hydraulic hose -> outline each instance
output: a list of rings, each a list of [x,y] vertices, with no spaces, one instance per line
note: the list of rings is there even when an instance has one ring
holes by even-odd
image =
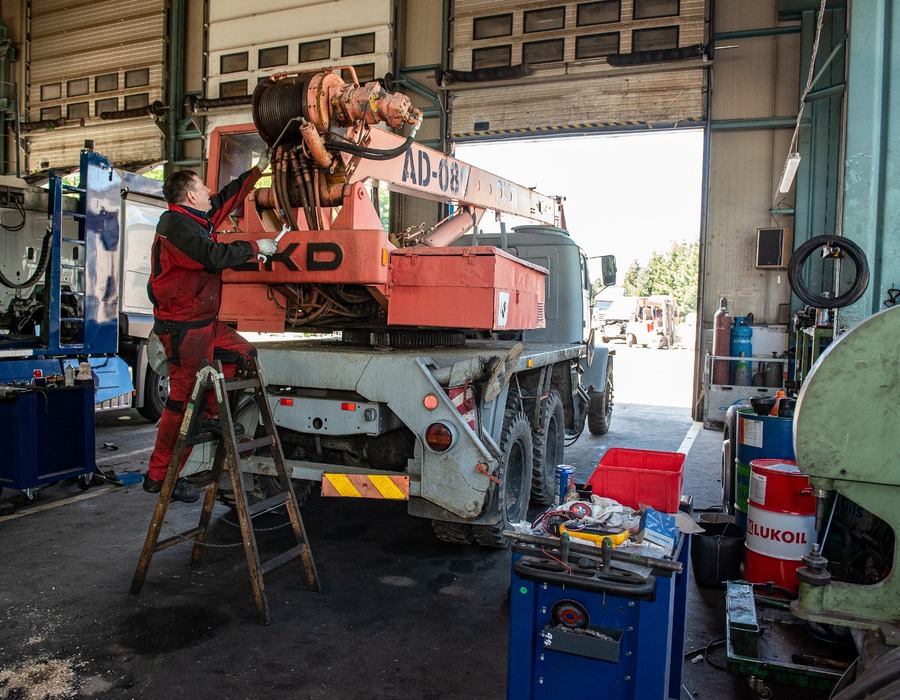
[[[23,289],[31,286],[36,283],[45,272],[50,258],[49,251],[52,232],[49,227],[42,242],[41,254],[35,272],[26,281],[19,283],[11,282],[0,270],[0,284],[11,289]]]

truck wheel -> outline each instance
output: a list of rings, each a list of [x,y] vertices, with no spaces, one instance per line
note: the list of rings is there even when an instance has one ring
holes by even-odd
[[[475,539],[480,545],[499,548],[509,547],[509,539],[501,533],[510,528],[511,524],[524,520],[527,514],[533,467],[533,448],[531,427],[524,413],[510,413],[507,408],[507,419],[500,443],[502,458],[498,474],[501,483],[492,494],[492,507],[499,509],[499,521],[492,525],[480,525],[472,527]]]
[[[534,504],[547,505],[552,504],[557,489],[556,485],[555,466],[564,462],[565,436],[565,421],[562,401],[558,390],[551,390],[546,401],[539,426],[533,432],[533,472],[531,490],[531,499]]]
[[[475,539],[471,525],[460,523],[435,520],[432,520],[432,527],[438,539],[447,543],[467,545],[472,544]]]
[[[590,402],[588,410],[587,419],[589,432],[593,435],[603,435],[607,433],[610,426],[613,408],[614,387],[612,357],[609,357],[606,372],[606,380],[603,392],[593,391],[589,392]]]
[[[150,421],[154,422],[158,421],[161,416],[169,394],[169,378],[161,376],[151,368],[147,366],[144,389],[144,398],[143,405],[137,408],[140,415]]]

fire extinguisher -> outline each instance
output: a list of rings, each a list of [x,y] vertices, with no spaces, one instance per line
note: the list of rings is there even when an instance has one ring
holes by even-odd
[[[727,299],[723,296],[720,300],[720,306],[714,316],[713,323],[713,355],[727,357],[730,351],[732,318],[727,309]],[[729,384],[729,362],[725,360],[714,360],[712,372],[712,383],[721,385]]]

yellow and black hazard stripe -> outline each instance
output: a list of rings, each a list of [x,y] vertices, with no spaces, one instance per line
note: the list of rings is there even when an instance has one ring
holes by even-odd
[[[356,474],[322,473],[322,496],[329,497],[342,497],[405,500],[409,500],[409,477],[405,475],[376,475]]]
[[[497,129],[456,133],[451,136],[452,140],[460,140],[490,137],[508,137],[532,135],[551,135],[569,132],[588,132],[615,129],[644,129],[648,130],[663,129],[671,129],[690,126],[699,126],[705,123],[705,119],[694,117],[689,117],[672,122],[651,122],[639,120],[581,123],[507,129]]]

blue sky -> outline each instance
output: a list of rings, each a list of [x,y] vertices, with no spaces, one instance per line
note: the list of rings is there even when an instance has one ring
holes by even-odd
[[[699,239],[702,183],[703,135],[701,130],[680,130],[676,131],[630,133],[606,136],[586,136],[457,145],[455,155],[461,160],[523,185],[535,188],[543,194],[564,196],[567,225],[573,237],[589,256],[613,253],[616,257],[621,276],[634,258],[645,264],[653,252],[667,250],[671,243]],[[493,227],[492,214],[486,214],[482,224],[487,231]]]

